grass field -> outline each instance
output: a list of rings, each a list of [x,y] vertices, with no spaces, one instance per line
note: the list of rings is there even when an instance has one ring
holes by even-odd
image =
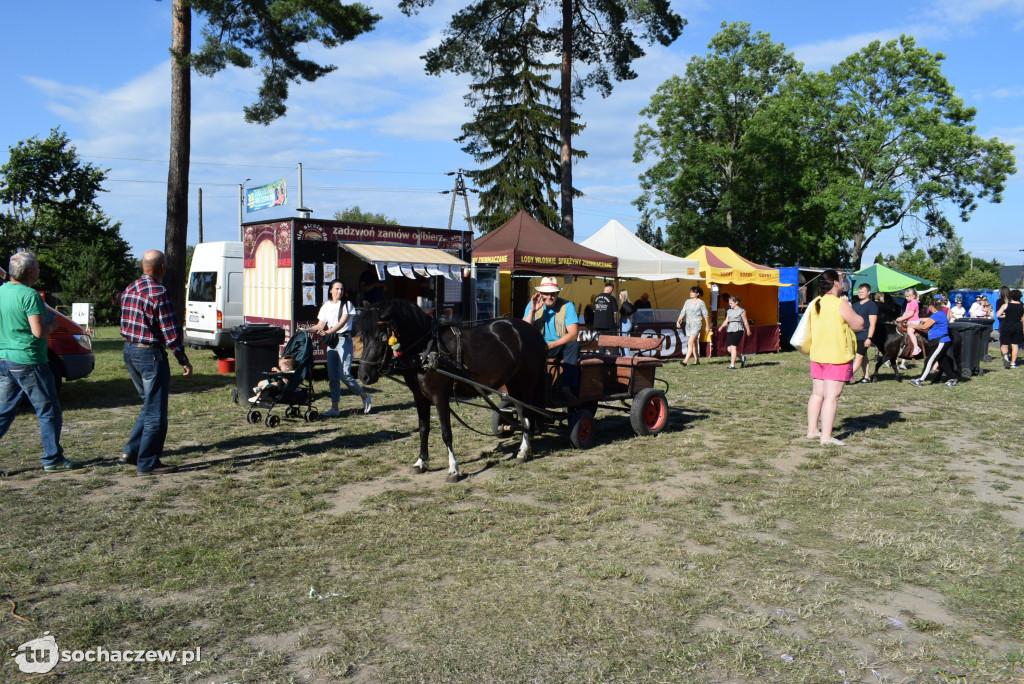
[[[808,359],[796,353],[758,355],[744,371],[728,372],[720,359],[693,369],[669,363],[659,374],[670,382],[671,425],[660,437],[635,438],[625,414],[599,410],[595,448],[573,451],[564,433],[546,433],[535,441],[536,460],[515,465],[516,441],[483,436],[455,425],[456,450],[467,478],[457,485],[444,484],[447,463],[437,429],[432,432],[432,472],[412,476],[418,441],[410,393],[388,380],[372,388],[375,412],[364,417],[355,396],[343,397],[341,419],[313,424],[287,419],[276,429],[246,424],[243,408],[228,400],[234,376],[218,375],[212,355],[193,353],[197,376],[173,378],[166,462],[181,466],[179,474],[148,478],[115,464],[138,409],[114,329],[103,328],[95,343],[99,365],[90,379],[64,384],[66,454],[91,466],[81,471],[46,475],[39,466],[39,429],[32,414],[20,415],[0,446],[0,681],[26,681],[9,652],[49,631],[61,649],[201,649],[200,663],[59,663],[52,673],[72,682],[1003,682],[1024,681],[1024,448],[1021,418],[1023,376],[992,361],[987,373],[955,388],[898,384],[886,368],[877,384],[848,387],[840,401],[838,434],[849,446],[824,448],[804,439]],[[489,429],[490,415],[470,407],[461,412],[471,425]],[[316,376],[320,410],[328,408],[326,380]]]

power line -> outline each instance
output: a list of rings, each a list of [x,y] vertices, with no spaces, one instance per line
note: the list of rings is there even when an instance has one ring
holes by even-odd
[[[324,168],[305,166],[306,171],[334,172],[347,173],[373,173],[403,175],[445,175],[445,172],[433,171],[398,171],[367,169],[343,168]],[[219,166],[239,168],[258,168],[283,170],[288,169],[295,171],[295,166],[249,164],[216,162],[207,162],[191,160],[189,165]],[[167,164],[170,160],[164,159],[156,159],[134,158],[82,155],[81,158],[85,160],[105,160],[132,161]]]

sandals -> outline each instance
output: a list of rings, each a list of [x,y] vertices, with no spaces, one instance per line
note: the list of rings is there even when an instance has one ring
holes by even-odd
[[[845,446],[845,442],[844,442],[833,437],[826,441],[824,440],[820,442],[821,446]]]

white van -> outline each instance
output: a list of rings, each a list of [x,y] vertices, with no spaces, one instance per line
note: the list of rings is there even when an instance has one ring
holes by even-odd
[[[184,333],[185,343],[192,348],[210,348],[219,359],[234,356],[234,340],[229,332],[232,328],[242,324],[243,259],[241,242],[225,241],[199,243],[194,249],[189,276]]]

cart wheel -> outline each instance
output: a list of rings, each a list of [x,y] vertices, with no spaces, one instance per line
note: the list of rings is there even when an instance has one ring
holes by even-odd
[[[238,393],[237,388],[232,388],[230,394],[231,402],[237,404],[238,402]]]
[[[305,421],[310,423],[317,422],[320,417],[319,411],[315,408],[310,408],[305,412],[304,417]]]
[[[668,421],[668,405],[664,391],[651,388],[647,388],[640,391],[634,398],[630,411],[630,423],[637,436],[657,435],[664,429]]]
[[[247,419],[250,424],[257,424],[261,421],[262,417],[259,411],[251,409],[247,413]]]
[[[301,414],[299,408],[296,406],[288,406],[285,412],[285,416],[289,418],[298,418]]]
[[[503,437],[512,435],[516,430],[518,421],[514,414],[504,410],[507,409],[512,410],[514,405],[507,400],[502,400],[499,404],[499,411],[492,410],[492,433],[494,436]]]
[[[269,428],[276,428],[280,423],[280,419],[278,416],[268,413],[264,420],[265,426]]]
[[[595,439],[595,422],[592,414],[586,409],[579,409],[569,417],[569,440],[573,447],[580,449],[588,449],[593,446]]]

